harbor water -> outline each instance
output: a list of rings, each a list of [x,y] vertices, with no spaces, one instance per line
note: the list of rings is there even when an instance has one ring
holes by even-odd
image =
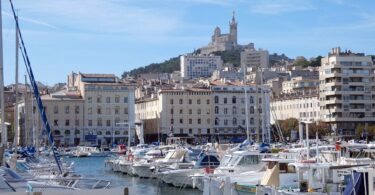
[[[175,194],[184,195],[200,195],[203,193],[198,190],[189,188],[182,189],[167,185],[167,184],[160,182],[156,179],[145,179],[136,177],[132,177],[122,173],[114,173],[113,171],[109,171],[105,169],[105,165],[104,163],[105,157],[89,157],[87,158],[65,158],[64,160],[68,162],[74,161],[74,171],[79,174],[87,178],[91,178],[107,180],[111,182],[111,187],[129,187],[133,189],[137,194],[158,195],[177,195]]]

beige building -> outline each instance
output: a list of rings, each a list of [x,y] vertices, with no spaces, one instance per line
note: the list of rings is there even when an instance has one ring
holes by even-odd
[[[136,120],[143,121],[146,141],[156,141],[158,137],[164,141],[166,136],[173,133],[174,136],[187,137],[192,142],[199,142],[212,141],[217,138],[222,142],[227,142],[234,137],[246,137],[246,129],[247,125],[246,118],[246,114],[248,114],[249,131],[254,139],[260,139],[260,135],[261,129],[269,128],[269,113],[266,105],[269,105],[269,90],[265,93],[265,97],[258,93],[255,86],[247,86],[248,92],[248,113],[246,113],[244,87],[241,82],[228,82],[214,81],[203,87],[199,88],[189,87],[182,87],[174,89],[165,89],[161,90],[156,94],[149,97],[141,98],[136,101]],[[262,108],[267,111],[262,114]],[[264,117],[264,123],[261,121]],[[265,99],[263,103],[261,99]]]
[[[76,145],[108,145],[114,143],[128,143],[128,131],[130,125],[130,142],[135,142],[135,119],[134,115],[135,109],[134,86],[118,81],[114,74],[91,74],[73,73],[68,76],[67,89],[54,93],[41,96],[48,120],[57,145],[63,145],[67,146]],[[42,123],[35,103],[33,101],[35,126],[37,130],[43,129]],[[20,105],[20,115],[27,113],[27,110],[31,110],[31,102],[27,102]],[[24,119],[29,133],[33,127],[29,116],[24,116],[24,118],[20,117],[21,123]],[[41,136],[43,132],[37,131],[35,135]]]
[[[245,50],[241,52],[241,67],[246,67],[247,72],[249,72],[249,70],[254,70],[259,67],[260,68],[269,68],[269,54],[267,50],[263,50],[261,49],[257,50],[253,49],[245,49]]]
[[[371,124],[375,123],[375,110],[373,102],[375,93],[374,88],[375,83],[374,78],[374,65],[371,56],[366,56],[360,53],[353,53],[349,51],[341,52],[340,48],[333,48],[327,57],[323,58],[321,62],[320,73],[319,77],[320,83],[320,97],[321,119],[325,122],[330,123],[335,131],[342,136],[353,136],[355,133],[355,129],[358,125]]]
[[[136,114],[137,120],[143,121],[144,125],[145,136],[147,141],[156,141],[158,137],[158,132],[160,133],[159,137],[163,142],[167,136],[171,135],[190,138],[190,142],[204,141],[208,140],[213,133],[212,108],[211,92],[209,89],[187,88],[182,88],[180,89],[167,89],[159,90],[157,97],[154,97],[146,99],[141,99],[136,102]]]

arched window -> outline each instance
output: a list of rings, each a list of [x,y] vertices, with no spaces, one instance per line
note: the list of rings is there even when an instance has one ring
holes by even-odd
[[[217,106],[215,106],[215,114],[219,114],[219,107]]]
[[[235,118],[234,117],[232,123],[233,121],[233,125],[237,125],[237,119]]]

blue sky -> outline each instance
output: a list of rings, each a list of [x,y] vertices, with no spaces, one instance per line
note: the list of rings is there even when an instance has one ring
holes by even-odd
[[[288,57],[326,55],[330,48],[337,46],[368,54],[375,54],[375,16],[372,10],[375,6],[375,1],[369,0],[358,1],[344,0],[158,0],[54,0],[13,0],[15,6],[18,10],[21,28],[37,80],[50,85],[59,82],[66,82],[66,75],[72,71],[79,71],[87,73],[113,73],[120,76],[124,70],[128,70],[154,62],[160,62],[175,56],[192,51],[208,43],[215,27],[219,25],[224,33],[228,32],[228,23],[234,9],[238,23],[238,39],[240,44],[254,43],[257,48],[267,49],[271,53],[285,53]],[[14,25],[8,0],[2,0],[5,84],[14,83]],[[23,62],[19,74],[25,74]]]

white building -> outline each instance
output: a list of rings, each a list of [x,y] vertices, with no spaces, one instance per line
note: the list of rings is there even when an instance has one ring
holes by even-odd
[[[180,56],[180,63],[181,75],[183,79],[192,79],[202,77],[211,77],[212,73],[217,69],[221,69],[223,62],[220,56],[208,55],[209,56],[203,55],[196,55],[189,54],[185,55]]]
[[[291,94],[281,97],[271,100],[271,123],[274,124],[276,120],[284,120],[292,118],[298,119],[296,120],[300,121],[318,121],[320,118],[320,112],[319,99],[317,94],[313,95],[300,95]]]
[[[360,53],[353,53],[349,51],[341,52],[340,48],[333,48],[326,58],[322,58],[321,66],[319,71],[320,89],[319,99],[320,97],[321,119],[325,122],[330,123],[335,131],[342,136],[351,136],[355,135],[355,129],[358,125],[371,124],[375,124],[375,109],[373,104],[375,93],[374,69],[375,69],[371,56],[366,56]]]

